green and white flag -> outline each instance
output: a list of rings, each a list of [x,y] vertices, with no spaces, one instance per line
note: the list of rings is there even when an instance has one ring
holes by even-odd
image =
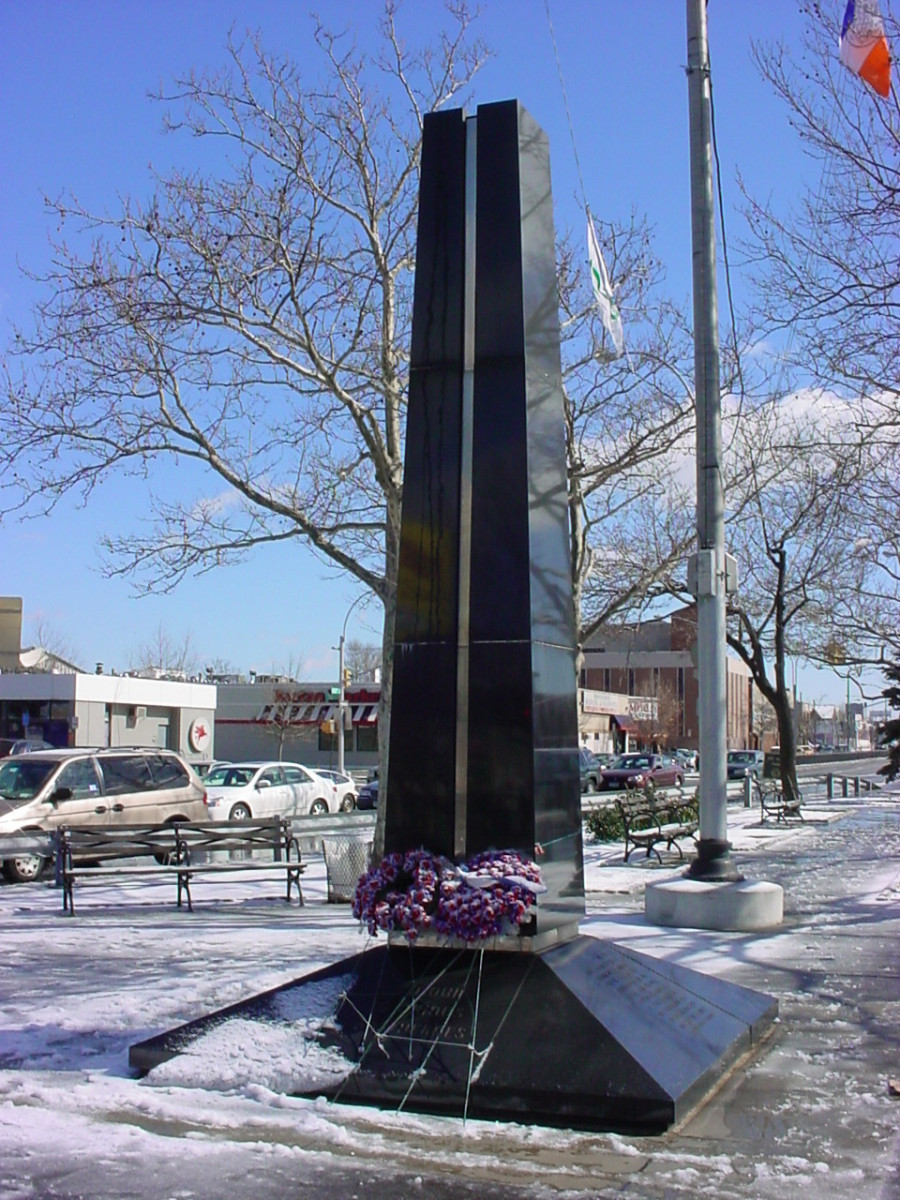
[[[624,353],[624,334],[619,311],[615,301],[606,268],[595,233],[592,220],[589,214],[587,226],[587,235],[592,285],[603,323],[608,331],[615,347],[617,357]]]

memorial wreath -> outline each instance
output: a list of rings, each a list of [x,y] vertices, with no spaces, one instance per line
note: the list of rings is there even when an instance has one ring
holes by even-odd
[[[353,914],[366,925],[370,934],[376,935],[378,930],[403,933],[411,942],[426,931],[472,944],[510,932],[531,916],[538,892],[545,891],[538,865],[515,850],[485,851],[460,864],[421,849],[387,854],[377,867],[368,870],[358,882],[352,907]]]

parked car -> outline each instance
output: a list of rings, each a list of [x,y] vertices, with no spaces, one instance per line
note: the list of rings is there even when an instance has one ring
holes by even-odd
[[[52,744],[41,739],[23,738],[0,738],[0,758],[25,753],[29,753],[46,749],[54,749]]]
[[[357,796],[357,786],[352,777],[337,770],[320,768],[309,768],[311,773],[331,782],[337,791],[337,804],[339,811],[346,812],[353,811],[356,806]]]
[[[742,779],[749,775],[757,779],[763,775],[764,753],[759,750],[737,750],[727,752],[727,776],[728,780]]]
[[[213,760],[209,762],[192,763],[193,768],[201,779],[205,779],[206,775],[214,768],[228,764],[226,760]]]
[[[581,794],[591,794],[599,791],[599,785],[601,766],[600,760],[589,748],[582,746],[579,751],[580,781]]]
[[[220,765],[210,770],[204,780],[209,817],[214,820],[242,820],[275,816],[287,817],[336,812],[339,806],[337,790],[333,783],[300,764],[274,761],[247,761]]]
[[[614,790],[629,787],[642,787],[651,780],[659,786],[681,785],[684,781],[684,767],[670,756],[650,753],[626,753],[615,759],[610,766],[602,769],[599,784],[601,790]]]
[[[362,785],[358,791],[356,806],[358,810],[372,810],[377,808],[378,800],[378,777]]]
[[[699,756],[697,751],[689,748],[676,748],[672,753],[673,757],[681,762],[687,771],[697,771],[699,763]]]
[[[152,748],[122,749],[115,748],[98,750],[68,749],[43,750],[7,757],[0,762],[0,835],[22,831],[51,830],[61,824],[111,826],[118,824],[164,824],[179,821],[202,821],[208,819],[203,785],[191,768],[174,752]],[[24,855],[3,861],[4,874],[13,881],[36,880],[45,865],[41,856]]]

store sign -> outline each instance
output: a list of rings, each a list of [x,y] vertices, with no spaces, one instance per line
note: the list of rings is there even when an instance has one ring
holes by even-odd
[[[212,738],[211,722],[205,718],[197,717],[190,725],[188,733],[188,740],[191,750],[197,753],[202,753],[210,749]]]
[[[636,721],[656,721],[658,713],[658,700],[653,697],[628,697],[628,714]]]

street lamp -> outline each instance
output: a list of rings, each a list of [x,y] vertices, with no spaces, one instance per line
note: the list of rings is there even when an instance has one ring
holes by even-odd
[[[339,642],[339,680],[338,745],[338,755],[337,768],[339,772],[344,773],[345,732],[344,728],[345,694],[346,687],[344,663],[344,648],[348,621],[355,607],[364,599],[366,594],[362,593],[352,603],[345,616]]]

